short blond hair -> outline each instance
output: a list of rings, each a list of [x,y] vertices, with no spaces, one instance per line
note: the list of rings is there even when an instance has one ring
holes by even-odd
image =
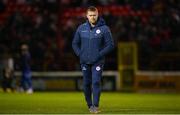
[[[86,13],[89,11],[93,11],[94,12],[99,10],[94,6],[89,6],[86,11]]]

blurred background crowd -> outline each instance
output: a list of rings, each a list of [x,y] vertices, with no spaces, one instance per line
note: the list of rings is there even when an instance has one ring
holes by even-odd
[[[180,66],[179,62],[180,56],[180,36],[179,32],[180,22],[180,2],[177,0],[0,0],[0,65],[2,66],[5,60],[9,57],[13,58],[15,70],[19,70],[19,66],[20,60],[19,56],[21,44],[25,43],[29,45],[31,56],[31,67],[33,71],[62,71],[79,70],[79,61],[72,51],[71,43],[76,29],[81,23],[85,22],[85,10],[87,6],[94,5],[98,7],[101,15],[105,20],[107,24],[111,29],[114,40],[116,46],[114,51],[106,57],[106,61],[105,70],[117,70],[117,46],[118,42],[136,42],[138,45],[138,66],[140,70],[169,70],[173,71],[180,70]]]

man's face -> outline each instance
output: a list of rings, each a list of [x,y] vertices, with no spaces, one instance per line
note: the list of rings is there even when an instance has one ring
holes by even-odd
[[[95,24],[98,18],[98,11],[87,11],[87,16],[89,23],[94,24]]]
[[[21,46],[21,50],[22,54],[26,54],[28,51],[28,46],[24,44]]]

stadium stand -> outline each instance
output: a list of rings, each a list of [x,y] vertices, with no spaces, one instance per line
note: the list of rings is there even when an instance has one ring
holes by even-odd
[[[14,56],[16,64],[16,70],[19,69],[18,59],[19,47],[21,43],[27,43],[30,45],[32,54],[32,69],[35,71],[45,71],[49,70],[58,71],[64,71],[79,70],[78,61],[72,52],[71,43],[74,32],[76,28],[81,22],[85,21],[84,14],[84,10],[86,6],[96,4],[98,8],[110,27],[116,44],[122,41],[128,42],[135,41],[138,45],[138,61],[140,70],[170,70],[175,71],[180,69],[179,62],[179,55],[175,55],[180,51],[179,45],[180,41],[179,29],[180,23],[178,0],[161,0],[157,1],[149,0],[141,0],[133,1],[123,0],[119,1],[113,0],[47,0],[43,1],[37,0],[4,0],[0,2],[0,50],[2,55],[8,52],[12,52]],[[105,70],[117,70],[117,46],[114,51],[107,57],[107,63],[105,66]],[[166,55],[165,57],[171,56],[175,61],[170,61],[159,55]],[[155,66],[157,61],[159,66]],[[162,65],[166,64],[166,66]]]

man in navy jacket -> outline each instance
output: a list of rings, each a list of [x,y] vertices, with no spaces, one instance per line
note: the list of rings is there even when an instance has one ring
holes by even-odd
[[[22,44],[21,49],[21,66],[22,74],[21,85],[21,89],[19,90],[27,90],[28,95],[29,94],[32,94],[33,93],[32,80],[31,70],[30,63],[31,58],[28,45],[26,44]]]
[[[80,25],[76,31],[72,44],[73,49],[76,55],[80,58],[80,62],[83,75],[83,83],[85,98],[88,106],[91,113],[98,113],[100,112],[99,108],[100,92],[101,94],[100,83],[101,81],[103,68],[105,60],[105,55],[109,53],[114,47],[114,45],[111,33],[109,28],[105,25],[105,21],[100,17],[98,17],[98,11],[96,7],[92,6],[91,6],[87,8],[86,15],[88,20],[85,23]]]

